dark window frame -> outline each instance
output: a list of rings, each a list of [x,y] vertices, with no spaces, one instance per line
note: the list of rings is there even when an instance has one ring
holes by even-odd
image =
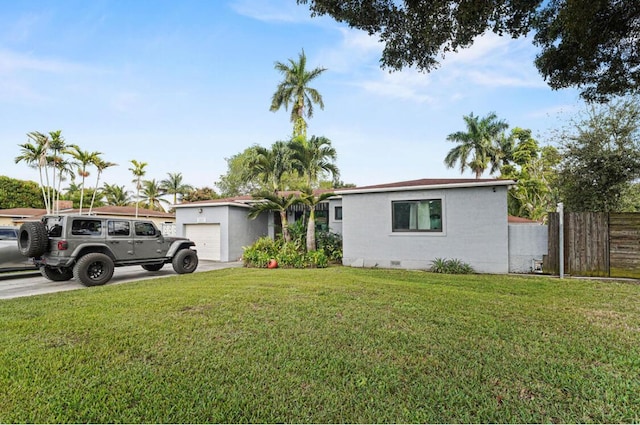
[[[392,216],[392,221],[391,225],[393,233],[436,233],[441,234],[444,232],[443,219],[443,198],[430,198],[428,199],[396,200],[391,202]],[[404,204],[415,205],[419,205],[423,203],[431,203],[434,202],[439,202],[439,213],[431,213],[429,218],[430,228],[418,228],[420,221],[419,212],[420,212],[419,208],[415,208],[416,218],[415,216],[416,228],[408,228],[395,226],[400,218],[396,216],[396,205]],[[437,224],[439,219],[439,227],[431,227],[434,221],[434,219]]]
[[[334,220],[337,221],[342,221],[343,217],[343,211],[342,206],[335,206],[334,211]]]

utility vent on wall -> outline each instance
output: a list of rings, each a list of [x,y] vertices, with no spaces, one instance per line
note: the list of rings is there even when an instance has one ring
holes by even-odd
[[[401,262],[399,261],[393,261],[393,259],[390,263],[391,266],[393,267],[397,267],[401,266]]]

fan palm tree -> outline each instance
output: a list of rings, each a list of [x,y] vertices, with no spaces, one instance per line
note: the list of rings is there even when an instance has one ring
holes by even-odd
[[[136,184],[136,204],[135,217],[138,217],[139,202],[140,196],[140,191],[142,187],[142,178],[147,172],[143,169],[147,166],[147,162],[139,162],[136,160],[132,160],[129,162],[133,165],[129,169],[133,174],[135,178],[131,181]]]
[[[306,137],[306,123],[303,117],[311,118],[313,115],[313,105],[318,104],[322,110],[324,106],[321,94],[315,89],[309,86],[310,82],[324,72],[325,68],[316,68],[310,71],[306,70],[306,64],[307,60],[303,49],[297,61],[289,59],[289,64],[279,62],[275,62],[274,68],[283,75],[283,79],[278,85],[272,99],[270,110],[274,112],[278,110],[284,105],[286,111],[291,103],[291,121],[294,125],[294,136],[302,136]]]
[[[167,200],[161,198],[165,193],[161,188],[155,178],[151,180],[146,180],[142,181],[142,193],[141,198],[143,202],[143,206],[149,209],[160,211],[164,211],[163,204],[168,204]]]
[[[124,185],[120,186],[116,185],[111,185],[106,182],[103,186],[102,191],[108,205],[119,206],[129,206],[131,202],[130,192],[126,190]]]
[[[72,144],[64,151],[71,155],[77,162],[78,173],[81,177],[81,192],[79,210],[79,214],[82,215],[83,202],[85,187],[85,181],[89,174],[87,167],[96,163],[102,153],[97,151],[91,152],[82,150],[78,145]]]
[[[499,120],[494,112],[483,118],[471,114],[463,117],[467,128],[466,131],[459,131],[448,135],[447,140],[458,143],[458,145],[449,151],[445,158],[444,163],[448,168],[452,168],[459,162],[461,174],[468,168],[475,173],[475,178],[479,179],[487,168],[491,165],[491,173],[495,172],[499,167],[501,155],[500,142],[503,131],[509,127],[505,121]]]
[[[165,193],[169,195],[173,195],[173,205],[177,204],[179,194],[181,199],[184,196],[194,190],[193,186],[183,183],[182,173],[167,173],[168,178],[160,181],[160,187]]]
[[[94,165],[97,170],[97,174],[95,188],[92,198],[89,210],[90,215],[94,204],[97,192],[98,192],[100,176],[105,169],[117,165],[116,163],[105,161],[98,156],[94,161]]]
[[[302,202],[301,198],[297,194],[293,193],[282,196],[268,191],[254,195],[254,198],[261,200],[252,205],[249,214],[249,218],[254,219],[263,212],[270,211],[275,211],[279,212],[281,218],[282,232],[283,239],[287,242],[291,241],[287,217],[287,211],[289,208]]]

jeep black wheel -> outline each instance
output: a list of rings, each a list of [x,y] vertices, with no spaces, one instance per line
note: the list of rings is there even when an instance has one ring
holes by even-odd
[[[195,271],[198,265],[198,260],[197,253],[190,249],[182,249],[175,254],[172,263],[174,269],[176,273],[181,274],[191,273]]]
[[[86,286],[96,286],[105,284],[110,280],[114,272],[114,264],[111,258],[107,255],[100,253],[90,253],[80,258],[75,265],[73,272],[75,279],[79,281]]]
[[[45,253],[48,245],[48,237],[45,225],[41,222],[26,222],[21,225],[19,232],[18,243],[18,247],[21,254],[28,257],[38,257]]]
[[[43,266],[40,269],[41,274],[46,278],[52,281],[66,281],[70,280],[73,276],[73,270],[70,268],[55,268]]]
[[[160,263],[162,264],[148,264],[142,265],[142,268],[145,270],[152,272],[158,271],[163,268],[164,264],[165,263]]]

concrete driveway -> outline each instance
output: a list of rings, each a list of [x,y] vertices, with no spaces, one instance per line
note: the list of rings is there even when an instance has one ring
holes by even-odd
[[[73,279],[65,282],[53,282],[41,276],[39,272],[23,272],[19,273],[0,274],[0,299],[6,299],[36,295],[64,291],[80,289],[86,289],[88,288]],[[113,278],[106,285],[120,284],[126,282],[171,276],[176,276],[171,264],[167,264],[160,271],[154,272],[149,272],[144,270],[139,266],[116,267]],[[237,267],[243,267],[242,262],[220,262],[200,260],[197,269],[195,273],[214,270]]]

